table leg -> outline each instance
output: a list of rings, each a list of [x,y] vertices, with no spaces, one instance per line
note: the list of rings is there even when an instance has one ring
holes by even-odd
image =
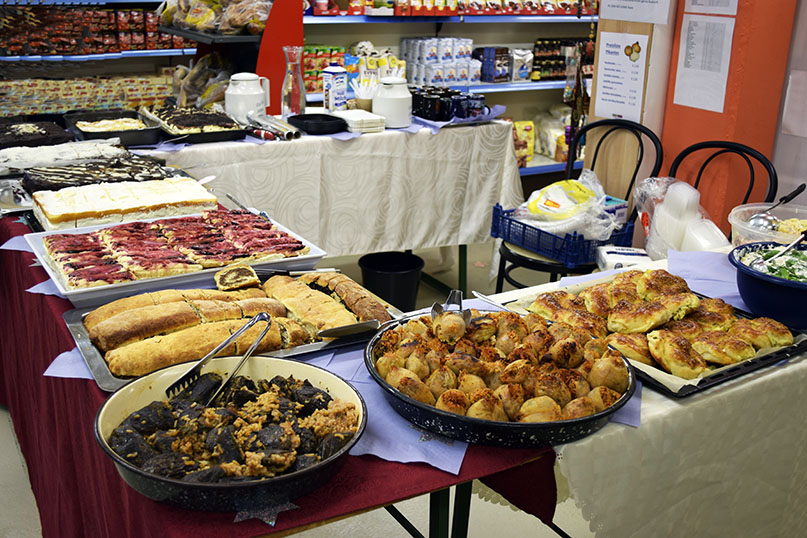
[[[458,284],[459,288],[463,293],[463,297],[468,297],[467,276],[467,245],[461,244],[458,249],[459,254],[458,257],[459,270],[458,279]]]
[[[430,493],[429,528],[429,538],[448,538],[449,516],[449,495],[450,489],[446,489]]]
[[[472,480],[458,485],[455,488],[455,495],[452,519],[451,538],[467,538],[470,513],[470,506],[472,490]]]
[[[425,538],[423,534],[419,532],[415,526],[393,505],[389,505],[384,507],[387,512],[414,538]]]

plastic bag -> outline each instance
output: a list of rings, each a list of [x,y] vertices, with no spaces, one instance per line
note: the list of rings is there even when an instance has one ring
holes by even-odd
[[[262,33],[268,19],[272,6],[272,2],[268,0],[242,0],[238,2],[233,2],[229,4],[222,17],[220,22],[219,31],[224,34],[235,34],[240,32],[245,29],[252,34]]]
[[[212,0],[195,0],[187,14],[185,20],[189,27],[198,31],[205,32],[212,32],[217,29],[222,14],[220,5]]]
[[[587,239],[607,240],[618,226],[614,217],[605,210],[605,193],[595,173],[585,168],[578,180],[564,180],[532,193],[527,201],[515,210],[514,217],[544,231],[558,235],[575,232],[584,235]]]
[[[172,76],[172,95],[176,98],[178,98],[183,80],[186,78],[190,71],[188,67],[180,65],[174,69]]]
[[[687,183],[668,177],[647,178],[637,183],[634,189],[634,200],[646,238],[645,251],[654,260],[666,258],[668,250],[707,250],[729,245],[728,240],[712,221],[703,207],[699,205],[700,193]]]
[[[231,73],[227,71],[222,71],[210,80],[201,94],[197,99],[195,105],[198,108],[203,108],[210,107],[215,103],[224,101],[226,90],[229,84]]]

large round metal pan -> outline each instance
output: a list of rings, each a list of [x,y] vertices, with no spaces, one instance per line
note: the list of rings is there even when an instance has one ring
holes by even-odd
[[[609,408],[590,416],[574,419],[543,423],[526,423],[493,421],[467,417],[443,411],[418,401],[403,394],[391,386],[380,376],[375,367],[375,347],[386,330],[393,330],[410,319],[418,319],[420,315],[407,317],[387,325],[372,338],[365,350],[365,364],[370,374],[383,390],[385,397],[394,410],[405,419],[425,429],[453,439],[474,443],[504,447],[537,447],[557,445],[577,440],[595,432],[607,424],[611,415],[625,404],[635,392],[636,379],[634,371],[628,362],[622,357],[628,369],[630,382],[627,390],[617,402]]]
[[[331,457],[311,467],[298,471],[260,480],[222,483],[192,483],[147,473],[123,459],[112,450],[107,442],[113,430],[133,412],[156,400],[166,400],[164,389],[189,368],[188,363],[167,367],[135,380],[112,394],[97,412],[95,423],[95,436],[102,449],[113,460],[120,475],[133,489],[154,500],[189,509],[211,511],[236,511],[262,508],[296,498],[316,489],[332,478],[350,449],[360,438],[366,426],[367,416],[366,406],[358,391],[340,377],[318,367],[290,360],[259,356],[252,356],[238,373],[254,380],[269,379],[277,375],[285,377],[292,375],[297,379],[307,379],[312,385],[325,391],[331,396],[354,404],[359,414],[359,426],[357,432],[347,444]],[[216,372],[226,376],[241,357],[225,357],[212,359],[203,372]]]

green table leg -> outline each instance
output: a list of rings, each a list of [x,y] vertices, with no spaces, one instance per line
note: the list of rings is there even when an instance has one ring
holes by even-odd
[[[449,506],[450,498],[448,489],[438,491],[430,493],[429,530],[429,538],[448,538],[449,534]]]
[[[389,505],[384,507],[387,512],[414,538],[425,538],[417,529],[397,508],[392,505]]]
[[[458,485],[455,488],[455,492],[454,507],[452,519],[451,538],[467,538],[469,523],[472,488],[472,480]]]

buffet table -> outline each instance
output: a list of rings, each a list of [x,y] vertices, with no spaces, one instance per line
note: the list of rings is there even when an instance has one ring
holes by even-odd
[[[646,388],[642,391],[641,426],[637,428],[611,422],[595,434],[557,448],[558,501],[571,497],[597,536],[628,538],[654,536],[677,537],[706,536],[712,537],[761,536],[802,537],[807,526],[807,488],[807,421],[804,402],[807,391],[807,354],[802,354],[785,364],[770,366],[698,394],[676,400]],[[718,262],[718,253],[677,253],[671,260],[670,270],[685,278],[703,273],[697,266]],[[502,303],[562,287],[563,281],[493,296]],[[667,268],[667,261],[654,262],[654,267]],[[733,280],[733,268],[729,266],[727,272]]]
[[[457,476],[423,464],[392,463],[372,456],[348,457],[336,477],[319,490],[293,501],[300,508],[280,514],[274,528],[254,518],[234,524],[234,513],[207,513],[175,508],[149,500],[128,487],[92,437],[94,416],[107,395],[92,380],[46,377],[42,374],[56,356],[75,347],[61,316],[72,307],[68,300],[24,291],[48,278],[41,267],[30,267],[34,256],[24,252],[0,249],[0,332],[0,403],[8,407],[38,505],[44,537],[151,537],[218,536],[249,537],[297,529],[435,491],[441,515],[435,526],[435,536],[447,536],[448,486],[463,484],[461,497],[469,501],[471,479],[481,478],[501,492],[522,508],[550,523],[556,506],[553,470],[554,452],[550,449],[517,450],[470,446]],[[0,219],[0,244],[30,230],[12,215]],[[467,505],[458,511],[467,520]]]
[[[460,245],[486,241],[490,233],[492,209],[496,202],[509,209],[524,201],[512,140],[512,124],[496,121],[484,125],[444,128],[434,135],[426,128],[416,133],[390,130],[345,141],[327,137],[306,137],[290,142],[272,142],[261,145],[247,142],[229,142],[189,145],[175,151],[152,151],[148,153],[167,160],[167,165],[181,167],[197,178],[215,175],[216,179],[208,184],[224,204],[229,203],[223,194],[228,192],[247,205],[265,211],[275,219],[322,248],[331,256],[351,255],[390,250],[401,250]]]

